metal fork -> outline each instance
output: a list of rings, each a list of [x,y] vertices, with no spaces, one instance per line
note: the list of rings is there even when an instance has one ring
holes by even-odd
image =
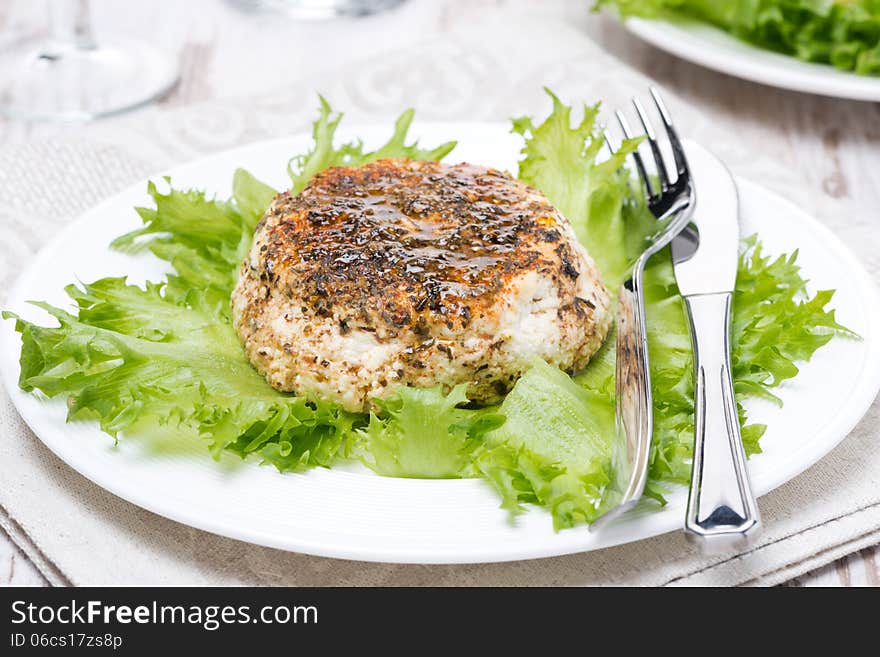
[[[616,418],[618,430],[612,455],[612,478],[599,519],[591,525],[591,529],[599,528],[635,505],[643,494],[647,478],[653,427],[653,415],[643,283],[643,276],[646,263],[688,225],[696,202],[696,192],[683,148],[668,111],[658,91],[652,87],[650,93],[662,122],[672,153],[675,166],[675,177],[671,178],[664,161],[655,131],[641,102],[635,97],[632,102],[643,129],[656,166],[657,184],[653,183],[638,151],[631,153],[636,169],[645,189],[647,205],[656,218],[662,222],[658,232],[653,235],[634,265],[630,277],[621,285],[618,296],[616,355]],[[635,135],[622,111],[618,110],[615,115],[625,138],[632,139]],[[614,152],[606,133],[606,143],[610,151]]]

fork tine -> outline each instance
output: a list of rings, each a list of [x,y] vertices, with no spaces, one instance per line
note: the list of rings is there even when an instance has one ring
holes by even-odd
[[[615,149],[614,149],[608,136],[607,130],[603,128],[602,130],[605,144],[611,156],[615,153]]]
[[[641,103],[637,98],[633,98],[632,103],[640,120],[648,140],[653,157],[655,161],[658,176],[660,180],[661,191],[667,189],[670,183],[668,173],[656,137],[653,127]]]
[[[638,174],[645,188],[646,194],[649,200],[655,198],[655,192],[654,192],[640,153],[637,150],[632,153],[632,157],[637,169]],[[633,135],[625,116],[621,111],[617,110],[615,115],[623,133],[625,138],[632,139]],[[612,148],[612,153],[615,151]]]
[[[673,156],[678,175],[681,176],[686,175],[688,168],[687,162],[682,145],[678,136],[670,115],[666,107],[658,90],[652,86],[649,91],[663,123],[672,148]]]

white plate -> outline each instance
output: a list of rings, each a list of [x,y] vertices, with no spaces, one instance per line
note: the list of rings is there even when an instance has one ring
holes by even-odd
[[[219,463],[212,461],[203,444],[186,444],[173,451],[156,449],[154,443],[168,444],[168,437],[151,440],[121,439],[117,446],[91,422],[65,423],[65,400],[44,400],[17,388],[19,340],[10,321],[2,322],[0,350],[4,382],[19,412],[42,441],[70,466],[114,494],[161,515],[221,535],[287,550],[344,558],[397,562],[448,563],[514,560],[585,551],[641,539],[680,528],[684,516],[685,490],[675,490],[664,511],[638,511],[596,534],[583,527],[554,534],[548,513],[535,508],[511,524],[488,485],[478,480],[422,480],[383,478],[367,472],[316,469],[302,474],[281,474],[226,454]],[[816,355],[792,384],[783,386],[784,409],[761,403],[749,404],[751,419],[770,425],[763,441],[764,452],[749,463],[753,484],[762,495],[803,471],[834,447],[860,419],[880,388],[880,299],[870,279],[846,248],[825,228],[787,202],[746,181],[741,181],[743,234],[759,230],[770,253],[800,249],[800,261],[813,289],[838,288],[834,303],[841,321],[866,337],[862,342],[836,338]],[[143,183],[134,186],[83,215],[46,246],[13,288],[7,306],[27,318],[46,320],[43,312],[23,303],[30,298],[66,305],[62,287],[72,281],[127,274],[133,282],[160,278],[166,266],[148,254],[134,257],[108,251],[109,240],[141,223],[131,207],[149,202]],[[279,189],[287,184],[285,166],[290,155],[304,151],[310,139],[303,136],[260,143],[223,153],[169,171],[175,184],[202,187],[223,196],[229,195],[233,170],[241,165]],[[514,171],[519,145],[505,124],[435,124],[419,126],[416,131],[428,145],[455,138],[461,142],[449,161],[467,160]],[[364,136],[368,144],[387,135],[387,129],[363,128],[350,133]]]
[[[631,32],[660,49],[697,64],[741,78],[777,87],[829,96],[870,101],[880,101],[880,78],[859,75],[837,69],[829,65],[808,62],[753,46],[711,25],[694,21],[671,22],[630,18],[623,22]]]

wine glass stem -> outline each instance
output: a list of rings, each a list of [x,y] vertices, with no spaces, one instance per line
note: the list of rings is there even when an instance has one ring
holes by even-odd
[[[62,55],[63,51],[78,50],[90,50],[96,47],[92,26],[90,0],[49,0],[49,26],[50,38],[46,48],[46,56],[50,59],[54,59]]]

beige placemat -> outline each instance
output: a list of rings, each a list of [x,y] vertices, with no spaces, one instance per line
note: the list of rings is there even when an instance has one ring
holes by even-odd
[[[759,501],[766,526],[757,544],[743,555],[719,558],[700,557],[678,533],[586,554],[534,561],[462,566],[416,566],[349,562],[285,553],[210,535],[144,511],[105,492],[62,463],[27,429],[3,392],[0,402],[0,525],[14,528],[16,540],[58,583],[91,584],[485,585],[688,584],[773,584],[798,575],[880,540],[880,406],[878,402],[841,446],[813,468]],[[0,297],[34,251],[77,213],[158,169],[233,145],[303,130],[314,114],[314,90],[321,90],[354,121],[387,120],[404,106],[416,106],[424,119],[501,119],[524,112],[541,113],[548,109],[540,86],[547,84],[566,98],[621,104],[646,88],[647,80],[600,51],[578,31],[555,24],[497,23],[489,33],[479,27],[457,31],[402,52],[369,59],[356,67],[252,99],[174,108],[155,107],[128,118],[97,124],[71,138],[15,140],[0,149],[0,238],[3,242],[0,264]],[[669,98],[683,132],[713,146],[736,172],[760,181],[813,210],[877,271],[875,257],[880,239],[860,209],[842,207],[803,185],[769,153],[746,151],[736,138]]]

